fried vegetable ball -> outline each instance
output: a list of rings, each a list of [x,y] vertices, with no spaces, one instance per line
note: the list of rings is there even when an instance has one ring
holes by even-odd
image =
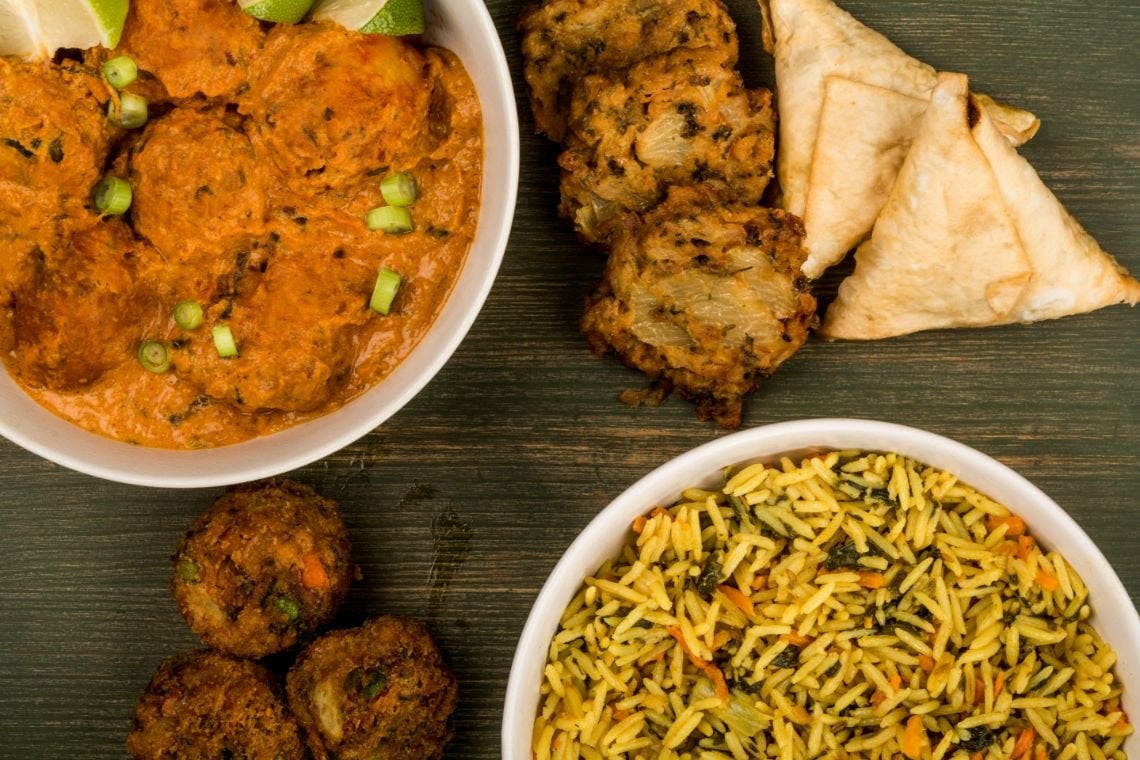
[[[524,59],[524,74],[529,87],[536,128],[556,142],[561,141],[565,132],[571,95],[582,78],[591,73],[622,69],[644,58],[679,48],[712,48],[720,51],[722,66],[733,67],[737,57],[735,26],[724,4],[718,0],[635,0],[631,3],[611,0],[551,0],[545,3],[533,5],[524,10],[519,21]]]
[[[208,651],[199,651],[174,656],[164,661],[137,702],[132,719],[132,730],[127,739],[127,749],[131,756],[140,760],[204,758],[242,758],[246,760],[298,760],[307,757],[298,727],[269,671],[255,663]]]
[[[140,68],[157,76],[172,98],[185,98],[200,94],[210,97],[231,97],[246,85],[249,69],[261,48],[265,35],[258,21],[242,11],[233,0],[132,0],[122,38],[115,51],[116,55],[130,55]]]
[[[582,330],[596,354],[615,353],[628,365],[675,389],[681,396],[697,403],[697,415],[731,429],[739,426],[743,396],[757,389],[760,378],[767,376],[801,347],[815,321],[815,301],[799,269],[806,254],[801,246],[802,226],[796,217],[774,209],[725,203],[703,187],[673,188],[664,202],[646,216],[628,216],[614,242],[601,284],[588,300],[582,323]]]
[[[775,120],[769,90],[745,90],[739,73],[723,65],[723,52],[711,48],[679,49],[643,60],[623,72],[589,75],[576,90],[571,104],[571,118],[562,155],[561,214],[572,221],[579,235],[588,242],[605,242],[610,221],[625,211],[645,212],[661,200],[669,186],[706,183],[727,201],[759,205],[772,174]]]
[[[354,571],[349,558],[349,541],[336,504],[301,484],[284,480],[239,486],[229,490],[195,521],[175,552],[172,590],[179,609],[191,629],[209,646],[237,656],[259,657],[286,649],[330,620],[346,596]]]
[[[88,386],[137,351],[140,342],[160,317],[156,302],[138,275],[156,255],[149,246],[134,239],[126,225],[113,218],[88,231],[36,248],[26,274],[11,293],[13,344],[9,365],[15,374],[30,385],[58,391],[77,390]]]
[[[254,69],[249,90],[238,101],[242,112],[251,116],[268,159],[275,162],[287,180],[300,179],[312,187],[342,189],[384,169],[396,169],[431,144],[430,115],[435,87],[423,85],[431,72],[424,53],[402,39],[381,35],[363,35],[330,23],[309,23],[292,26],[283,24],[274,28]]]
[[[184,106],[150,123],[129,154],[129,178],[134,192],[131,210],[134,229],[158,248],[188,295],[209,296],[209,286],[224,273],[236,252],[249,250],[252,242],[265,230],[267,180],[248,138],[222,109],[200,110]]]
[[[380,758],[387,760],[435,760],[442,757],[444,747],[452,734],[450,718],[457,702],[458,690],[454,677],[443,660],[425,624],[412,618],[378,617],[360,627],[327,634],[304,650],[287,675],[287,692],[290,705],[317,760],[350,760]]]
[[[0,56],[0,252],[6,251],[5,241],[40,241],[96,225],[100,219],[89,207],[92,190],[101,177],[111,142],[119,131],[111,126],[100,100],[107,100],[106,88],[95,73],[69,60],[59,65],[27,62]]]

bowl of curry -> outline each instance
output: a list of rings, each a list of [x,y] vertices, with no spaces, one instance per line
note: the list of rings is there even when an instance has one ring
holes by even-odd
[[[335,451],[380,425],[419,392],[449,358],[477,316],[502,260],[513,214],[518,178],[518,125],[506,58],[486,7],[475,0],[436,0],[426,6],[427,30],[422,39],[359,34],[327,22],[272,26],[251,20],[232,3],[194,2],[175,13],[168,3],[134,4],[116,51],[96,49],[35,63],[0,57],[0,339],[7,371],[0,374],[0,435],[66,467],[116,481],[163,487],[203,487],[251,480],[294,469]],[[126,55],[139,67],[136,81],[120,93],[100,74],[107,59]],[[150,112],[144,126],[124,130],[109,114],[120,113],[128,92],[146,98]],[[108,178],[129,189],[129,208],[117,209],[93,190]]]

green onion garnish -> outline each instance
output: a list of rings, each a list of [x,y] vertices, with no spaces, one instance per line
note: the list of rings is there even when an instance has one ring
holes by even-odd
[[[173,319],[179,327],[185,330],[193,330],[199,327],[203,324],[204,318],[203,308],[197,301],[189,300],[179,302],[174,308],[173,313]]]
[[[401,234],[409,232],[414,229],[411,215],[407,208],[396,206],[383,206],[371,210],[366,217],[366,224],[369,230],[380,230],[389,234]]]
[[[147,100],[143,97],[132,93],[122,93],[117,114],[113,102],[109,100],[107,108],[107,115],[116,125],[124,129],[133,129],[141,127],[146,124],[149,116]]]
[[[121,56],[109,60],[104,63],[102,69],[104,75],[109,84],[116,89],[121,89],[131,84],[136,80],[138,72],[137,64],[129,56]]]
[[[96,208],[101,214],[120,215],[126,212],[130,207],[132,199],[132,191],[129,183],[121,178],[109,175],[101,179],[95,187],[93,193],[93,201]]]
[[[401,275],[387,268],[380,268],[370,302],[370,309],[385,315],[389,313],[393,302],[402,281]]]
[[[404,207],[412,205],[418,197],[418,191],[415,179],[409,173],[401,172],[386,177],[380,184],[381,194],[386,203],[391,206]]]
[[[164,342],[149,340],[143,342],[138,349],[138,359],[143,368],[150,372],[158,374],[167,372],[170,367],[170,358],[168,348]]]
[[[225,324],[217,324],[212,329],[212,336],[217,351],[220,357],[225,358],[230,358],[238,356],[238,349],[232,332],[229,326]]]

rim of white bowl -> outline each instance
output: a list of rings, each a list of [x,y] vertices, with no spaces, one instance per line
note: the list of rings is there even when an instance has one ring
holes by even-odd
[[[132,485],[178,489],[214,487],[266,478],[300,468],[341,449],[370,432],[400,410],[434,378],[466,336],[486,301],[505,255],[517,199],[520,157],[517,109],[507,58],[492,19],[484,3],[434,3],[426,9],[434,29],[429,31],[428,40],[447,45],[457,30],[475,27],[491,55],[477,68],[465,59],[464,63],[477,88],[484,111],[484,163],[482,199],[491,191],[504,197],[490,218],[484,203],[463,272],[429,331],[403,362],[380,383],[333,412],[284,430],[233,445],[198,450],[178,450],[141,447],[97,435],[53,415],[30,399],[1,367],[0,374],[13,403],[0,412],[0,434],[18,446],[59,465],[91,476]],[[500,144],[507,150],[492,155],[487,137],[490,116]],[[480,270],[472,269],[474,246],[493,251]],[[12,419],[14,412],[26,415],[39,422],[35,430],[22,430]],[[261,450],[271,445],[289,452],[268,461]],[[415,358],[430,356],[415,372],[408,369]],[[460,305],[455,297],[462,287],[470,296]],[[342,418],[356,413],[358,421],[346,426]],[[501,103],[495,114],[488,114],[487,103]],[[488,177],[493,174],[502,182],[491,188]]]
[[[966,483],[987,482],[980,490],[1021,516],[1046,546],[1066,545],[1062,553],[1087,583],[1094,620],[1098,610],[1114,604],[1114,620],[1122,629],[1122,635],[1111,642],[1120,656],[1115,673],[1123,683],[1140,683],[1140,617],[1125,588],[1101,551],[1073,519],[1045,493],[1014,470],[986,454],[954,440],[921,429],[883,421],[846,418],[819,418],[776,423],[731,434],[697,447],[661,465],[629,487],[597,514],[572,542],[546,580],[531,609],[513,657],[504,703],[501,739],[504,760],[530,760],[533,728],[546,653],[563,610],[588,574],[614,553],[614,529],[620,530],[623,540],[633,519],[666,500],[676,498],[683,488],[694,485],[694,479],[710,479],[726,466],[818,450],[856,448],[900,453],[929,465],[954,473]],[[1125,712],[1137,713],[1136,694],[1126,691],[1123,700]],[[1126,740],[1126,749],[1140,741],[1135,734]]]

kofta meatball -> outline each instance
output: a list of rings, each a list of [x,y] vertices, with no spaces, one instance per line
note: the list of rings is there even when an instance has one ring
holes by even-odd
[[[581,327],[595,354],[610,353],[697,404],[697,415],[731,429],[740,425],[742,398],[802,346],[816,321],[815,301],[799,269],[806,255],[802,247],[802,225],[796,217],[774,209],[726,203],[702,187],[672,188],[664,202],[646,216],[627,216],[614,244],[600,285],[588,300]]]
[[[129,154],[129,177],[133,190],[131,213],[135,231],[158,248],[167,264],[167,270],[186,296],[210,301],[219,288],[218,279],[227,272],[237,251],[249,251],[253,242],[263,234],[266,218],[265,196],[268,182],[251,144],[236,119],[227,115],[223,109],[182,107],[150,123]]]
[[[287,675],[288,700],[316,760],[336,759],[437,760],[453,734],[450,719],[458,698],[458,686],[424,623],[413,619],[387,616],[374,619],[358,628],[328,633],[303,651]]]
[[[249,67],[261,48],[265,35],[258,21],[242,11],[234,0],[132,0],[121,40],[114,53],[132,57],[141,69],[158,77],[172,98],[185,98],[200,94],[210,97],[232,97],[247,84]]]
[[[345,597],[354,573],[347,533],[335,502],[321,497],[308,487],[285,479],[235,487],[224,494],[202,515],[196,519],[174,555],[173,593],[180,611],[192,630],[210,647],[235,655],[256,658],[287,649],[330,620]]]
[[[240,109],[254,119],[256,138],[260,140],[267,158],[278,166],[286,181],[322,189],[341,189],[385,169],[405,169],[403,162],[423,153],[431,138],[430,114],[434,89],[424,53],[400,38],[383,35],[363,35],[327,22],[275,26],[253,71],[249,92],[240,97]]]
[[[337,238],[282,232],[269,252],[254,251],[265,266],[256,264],[252,255],[240,255],[224,285],[233,289],[207,307],[207,324],[224,322],[230,327],[239,351],[237,357],[221,358],[209,337],[191,339],[184,348],[173,353],[173,364],[181,380],[197,386],[206,397],[222,401],[248,414],[263,411],[305,412],[325,405],[345,384],[352,374],[357,329],[375,314],[366,308],[379,264],[374,253],[364,260],[344,253],[356,247]],[[376,246],[378,252],[391,242],[386,239]],[[297,319],[298,313],[315,315],[309,319]]]
[[[737,54],[735,26],[724,4],[719,0],[635,0],[631,2],[615,2],[611,0],[551,0],[528,7],[519,19],[524,59],[524,74],[529,88],[536,129],[556,141],[561,141],[565,132],[571,95],[587,74],[623,69],[644,58],[679,48],[712,48],[720,51],[721,63],[729,68],[735,65]]]
[[[270,672],[256,663],[209,651],[199,651],[174,656],[163,662],[136,704],[127,743],[128,753],[140,760],[185,760],[189,758],[243,758],[247,760],[299,760],[307,756],[296,721],[290,713]]]
[[[135,238],[120,220],[110,219],[83,234],[74,235],[35,249],[29,272],[11,293],[12,349],[9,366],[28,385],[64,392],[84,388],[98,380],[104,373],[134,356],[143,339],[163,316],[143,277],[154,263],[155,251]]]
[[[23,62],[9,57],[0,57],[0,252],[6,249],[5,241],[36,241],[42,245],[63,235],[97,225],[100,218],[90,209],[91,192],[101,177],[110,146],[118,131],[109,123],[102,104],[109,98],[105,86],[94,72],[69,60],[60,64]]]
[[[669,186],[705,183],[726,201],[759,205],[772,174],[775,121],[769,90],[745,90],[739,73],[723,65],[723,52],[715,48],[681,49],[646,59],[624,71],[587,76],[576,90],[571,105],[571,118],[562,155],[561,214],[572,222],[580,236],[588,242],[605,242],[609,224],[624,211],[645,212],[662,199]]]

